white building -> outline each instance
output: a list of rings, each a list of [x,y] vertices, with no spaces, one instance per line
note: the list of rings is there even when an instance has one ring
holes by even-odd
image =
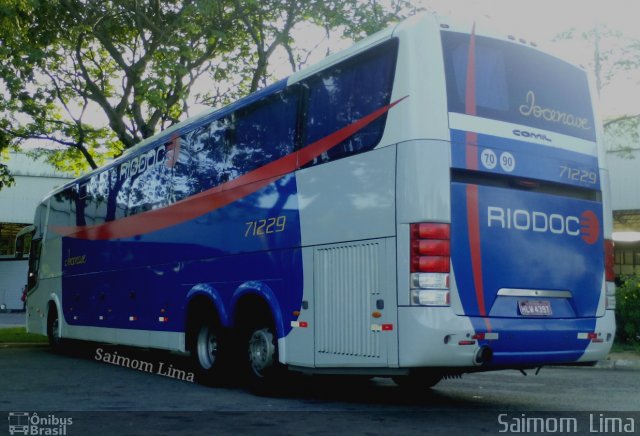
[[[640,272],[640,148],[629,153],[608,153],[608,163],[610,171],[610,176],[612,196],[612,207],[614,215],[615,266],[617,275],[623,275],[635,272]]]
[[[0,309],[22,309],[22,303],[20,299],[27,277],[27,260],[24,255],[21,260],[16,258],[15,247],[16,236],[21,229],[32,223],[36,207],[43,197],[53,189],[68,182],[74,176],[58,171],[42,160],[37,160],[22,153],[9,153],[9,160],[2,160],[8,167],[15,180],[14,185],[0,189]]]

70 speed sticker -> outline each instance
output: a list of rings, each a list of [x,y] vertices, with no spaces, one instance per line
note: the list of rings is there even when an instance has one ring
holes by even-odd
[[[498,164],[504,172],[510,173],[515,169],[516,163],[515,157],[509,152],[505,151],[500,154],[499,158],[493,150],[487,148],[482,151],[481,156],[481,162],[483,166],[487,169],[491,170],[495,169]]]

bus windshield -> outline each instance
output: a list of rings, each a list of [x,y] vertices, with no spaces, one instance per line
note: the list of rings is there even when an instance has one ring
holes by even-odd
[[[542,129],[595,142],[595,127],[587,78],[585,72],[566,62],[532,48],[510,42],[444,30],[442,37],[446,75],[449,112],[467,114]],[[467,76],[475,79],[475,107],[472,113],[467,107]],[[470,58],[470,44],[474,44],[475,50]],[[475,74],[468,75],[469,70]]]

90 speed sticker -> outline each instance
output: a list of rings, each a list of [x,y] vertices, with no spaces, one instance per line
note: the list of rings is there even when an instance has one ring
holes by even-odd
[[[498,159],[495,152],[491,149],[487,149],[482,150],[481,157],[481,162],[484,167],[489,170],[494,170],[499,163],[501,169],[505,172],[509,173],[514,171],[516,164],[515,157],[511,153],[506,151],[501,153]]]

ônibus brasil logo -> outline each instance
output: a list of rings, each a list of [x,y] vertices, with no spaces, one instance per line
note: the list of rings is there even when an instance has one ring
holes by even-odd
[[[559,213],[548,213],[540,211],[531,211],[523,209],[518,209],[504,208],[490,205],[487,209],[488,227],[495,227],[505,229],[523,231],[530,231],[540,233],[550,233],[559,235],[580,236],[588,244],[592,245],[598,241],[600,234],[600,223],[598,218],[594,212],[590,210],[584,211],[579,217],[574,215],[563,215]]]

